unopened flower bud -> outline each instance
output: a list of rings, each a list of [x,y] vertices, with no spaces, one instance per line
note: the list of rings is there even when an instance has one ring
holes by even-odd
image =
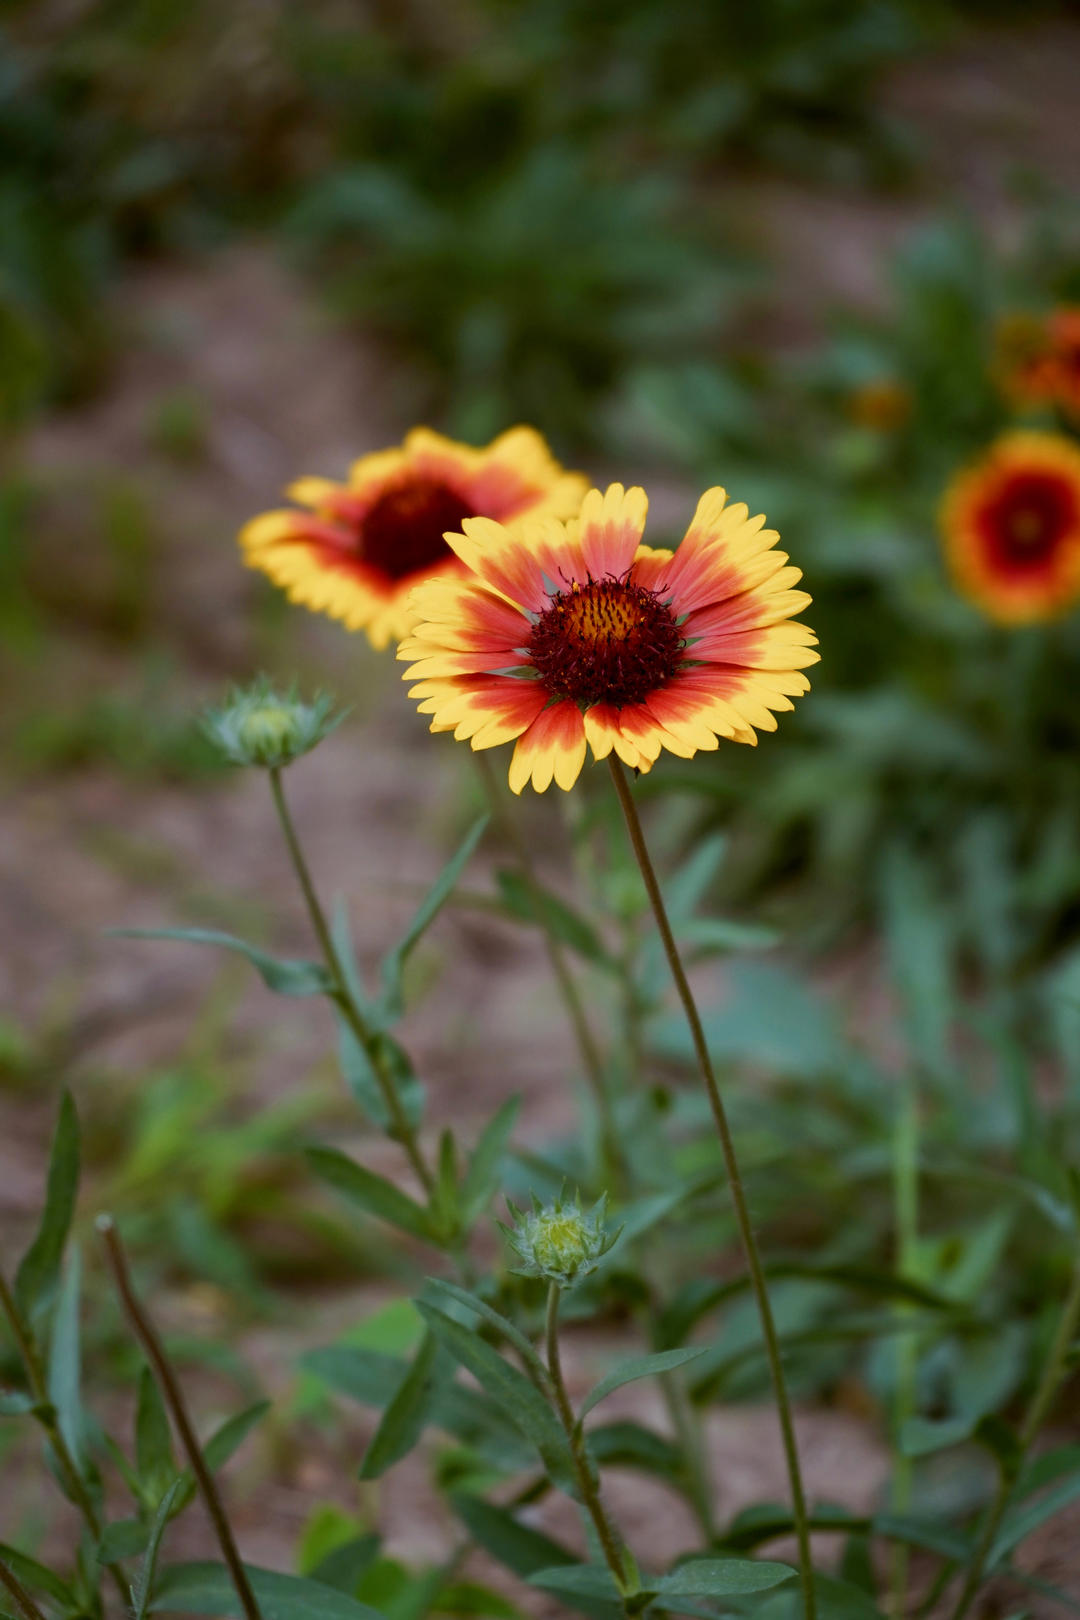
[[[560,1197],[554,1204],[544,1207],[535,1200],[532,1211],[523,1213],[510,1206],[516,1223],[514,1227],[500,1226],[523,1265],[514,1269],[521,1275],[546,1279],[563,1287],[571,1286],[594,1271],[600,1260],[615,1244],[623,1228],[611,1230],[606,1225],[606,1193],[589,1212],[583,1212],[577,1197],[572,1204]]]
[[[308,704],[300,699],[294,686],[284,693],[275,690],[267,677],[261,676],[248,689],[235,689],[221,706],[208,711],[203,721],[204,729],[211,740],[233,764],[280,769],[313,748],[340,723],[342,713],[333,714],[333,698],[320,693]]]

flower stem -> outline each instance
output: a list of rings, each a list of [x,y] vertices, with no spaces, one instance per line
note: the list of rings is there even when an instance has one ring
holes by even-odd
[[[504,798],[486,751],[477,749],[474,754],[485,795],[497,824],[504,833],[512,849],[527,890],[534,904],[549,963],[577,1042],[585,1074],[599,1112],[604,1153],[615,1177],[625,1180],[625,1169],[618,1133],[613,1116],[603,1057],[593,1035],[575,979],[560,943],[554,935],[544,913],[536,868],[531,853],[514,817],[506,813]]]
[[[49,1395],[43,1366],[30,1329],[4,1276],[0,1272],[0,1308],[9,1325],[35,1405],[35,1416],[51,1447],[68,1496],[80,1513],[92,1537],[98,1542],[102,1534],[102,1524],[86,1484],[61,1430]],[[129,1603],[129,1588],[122,1569],[117,1562],[110,1562],[106,1568],[125,1605]]]
[[[764,1342],[771,1373],[792,1498],[793,1513],[799,1549],[800,1575],[806,1620],[814,1620],[816,1610],[807,1511],[790,1402],[786,1386],[779,1343],[761,1261],[753,1229],[734,1144],[694,996],[682,963],[625,770],[613,752],[609,757],[612,778],[675,984],[688,1022],[698,1064],[719,1137],[742,1246],[760,1318]]]
[[[1019,1436],[1020,1459],[1024,1457],[1037,1437],[1060,1385],[1070,1347],[1080,1324],[1080,1262],[1075,1269],[1054,1337],[1036,1390]],[[973,1554],[964,1585],[950,1620],[962,1620],[976,1595],[1016,1478],[1018,1465],[1012,1469],[1003,1472]]]
[[[44,1615],[31,1596],[4,1561],[0,1558],[0,1583],[7,1591],[24,1620],[45,1620]]]
[[[151,1364],[163,1397],[168,1406],[214,1529],[246,1620],[261,1620],[260,1611],[238,1551],[227,1516],[212,1473],[205,1461],[187,1409],[183,1394],[162,1342],[135,1293],[124,1249],[111,1216],[103,1215],[97,1219],[97,1228],[103,1239],[109,1267],[131,1328]]]
[[[911,1280],[918,1234],[918,1094],[914,1074],[903,1078],[893,1145],[893,1178],[898,1270],[902,1277]],[[897,1349],[896,1391],[894,1409],[894,1430],[898,1438],[906,1420],[914,1414],[918,1344],[913,1330],[901,1335]],[[895,1543],[891,1569],[892,1614],[897,1620],[906,1612],[909,1560],[907,1544]],[[900,1517],[910,1510],[913,1481],[913,1461],[895,1448],[892,1509]],[[898,1308],[900,1315],[908,1315],[911,1308],[902,1304]]]
[[[268,772],[273,800],[285,841],[325,963],[333,981],[333,997],[370,1062],[391,1124],[389,1134],[401,1144],[418,1179],[430,1199],[435,1189],[435,1179],[420,1149],[414,1128],[405,1112],[382,1051],[353,995],[313,882],[286,799],[280,770],[272,767]]]
[[[627,1565],[620,1536],[607,1516],[585,1447],[584,1438],[573,1412],[562,1373],[558,1336],[560,1286],[552,1281],[549,1286],[546,1315],[546,1358],[555,1398],[556,1410],[570,1446],[575,1474],[583,1503],[593,1523],[603,1555],[622,1599],[625,1615],[631,1615],[635,1612],[628,1602],[639,1589],[636,1571]]]

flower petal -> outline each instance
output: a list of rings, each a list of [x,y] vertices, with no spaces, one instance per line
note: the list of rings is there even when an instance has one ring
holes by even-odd
[[[585,759],[586,747],[582,714],[576,705],[567,700],[545,707],[518,741],[509,768],[509,787],[518,795],[530,780],[536,792],[544,792],[552,782],[568,791],[576,781]]]

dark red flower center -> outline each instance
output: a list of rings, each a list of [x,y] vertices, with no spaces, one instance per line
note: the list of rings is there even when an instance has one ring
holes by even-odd
[[[1013,475],[983,511],[984,532],[992,550],[1004,566],[1021,571],[1044,566],[1062,540],[1076,529],[1079,516],[1076,493],[1070,481],[1051,473],[1032,472]]]
[[[554,595],[533,628],[528,644],[530,659],[554,697],[569,698],[585,708],[601,701],[619,707],[641,701],[672,677],[680,661],[685,642],[669,608],[656,592],[624,580],[611,578],[574,584]]]
[[[449,555],[449,549],[443,537],[444,532],[458,532],[465,518],[477,515],[473,507],[448,485],[431,479],[413,476],[385,490],[369,508],[361,521],[359,541],[362,560],[396,581],[413,574],[426,572]]]

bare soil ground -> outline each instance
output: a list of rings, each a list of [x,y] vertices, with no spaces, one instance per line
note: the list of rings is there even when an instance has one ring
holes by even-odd
[[[179,701],[186,704],[257,667],[262,643],[252,609],[254,582],[238,565],[231,537],[244,517],[275,502],[279,487],[300,470],[338,474],[356,454],[399,436],[390,370],[378,352],[339,338],[266,246],[251,245],[194,268],[156,268],[132,277],[115,313],[128,335],[123,363],[101,399],[40,426],[25,449],[31,473],[76,488],[106,466],[136,480],[162,533],[151,598],[177,659]],[[264,783],[239,776],[208,787],[137,787],[94,769],[10,786],[0,821],[0,892],[6,943],[0,962],[0,1002],[24,1027],[65,1026],[76,1047],[67,1066],[77,1089],[84,1071],[148,1072],[182,1049],[220,982],[221,961],[208,952],[104,938],[103,927],[208,919],[226,896],[240,896],[276,948],[302,955],[308,948],[305,920],[289,883]],[[760,226],[790,270],[790,333],[812,326],[829,301],[880,299],[889,251],[946,194],[959,195],[1005,233],[1013,226],[1005,171],[1023,162],[1070,183],[1080,157],[1074,93],[1080,30],[1066,23],[965,45],[897,76],[887,96],[916,123],[930,154],[931,185],[917,195],[879,200],[756,180],[751,194]],[[362,960],[370,966],[405,916],[467,812],[473,789],[447,739],[432,740],[396,690],[397,670],[330,626],[297,612],[288,633],[297,666],[331,681],[356,711],[337,739],[292,773],[293,801],[318,876],[348,901]],[[536,1144],[567,1123],[574,1056],[536,940],[479,913],[456,911],[443,918],[421,964],[431,982],[404,1029],[431,1093],[433,1126],[452,1119],[467,1139],[509,1089],[524,1097],[520,1139]],[[335,1436],[316,1438],[301,1462],[276,1426],[249,1447],[229,1476],[244,1553],[251,1561],[287,1570],[296,1534],[315,1501],[332,1497],[364,1510],[403,1559],[429,1561],[445,1555],[453,1534],[418,1465],[405,1464],[377,1490],[347,1484],[371,1425],[362,1413],[346,1412]],[[229,1048],[264,1101],[294,1094],[323,1064],[332,1030],[315,1003],[282,1004],[246,981],[229,1006]],[[873,1427],[856,1411],[800,1412],[811,1496],[866,1510],[879,1500],[887,1462]],[[385,1299],[385,1284],[368,1282],[300,1303],[295,1325],[251,1329],[240,1346],[271,1395],[289,1395],[300,1348],[329,1338]],[[712,1415],[707,1438],[725,1513],[753,1499],[784,1497],[783,1463],[771,1412],[730,1408]],[[38,1094],[0,1092],[0,1224],[9,1261],[38,1204],[49,1108]],[[692,1527],[676,1499],[614,1473],[611,1501],[631,1537],[660,1562],[692,1541]],[[147,425],[162,397],[189,390],[206,402],[207,453],[186,465],[155,449]],[[114,653],[68,648],[46,681],[111,689],[132,677]],[[1079,1596],[1078,1519],[1030,1549],[1035,1568]],[[0,1535],[14,1536],[42,1512],[18,1469],[6,1465],[0,1487]],[[199,1333],[213,1320],[213,1296],[193,1290],[158,1302],[171,1328]],[[525,805],[542,865],[560,883],[557,806]],[[582,1388],[607,1351],[602,1337],[570,1335],[570,1379]],[[84,566],[85,534],[41,537],[59,569]],[[538,1508],[537,1519],[578,1540],[566,1504]],[[394,1173],[394,1150],[367,1138],[362,1151],[385,1173]],[[626,1392],[623,1411],[648,1417],[647,1396]],[[212,1550],[193,1513],[188,1552]],[[480,856],[470,884],[484,886],[492,856]],[[209,1421],[220,1392],[209,1383],[203,1415]],[[663,498],[675,510],[686,493],[673,486]]]

